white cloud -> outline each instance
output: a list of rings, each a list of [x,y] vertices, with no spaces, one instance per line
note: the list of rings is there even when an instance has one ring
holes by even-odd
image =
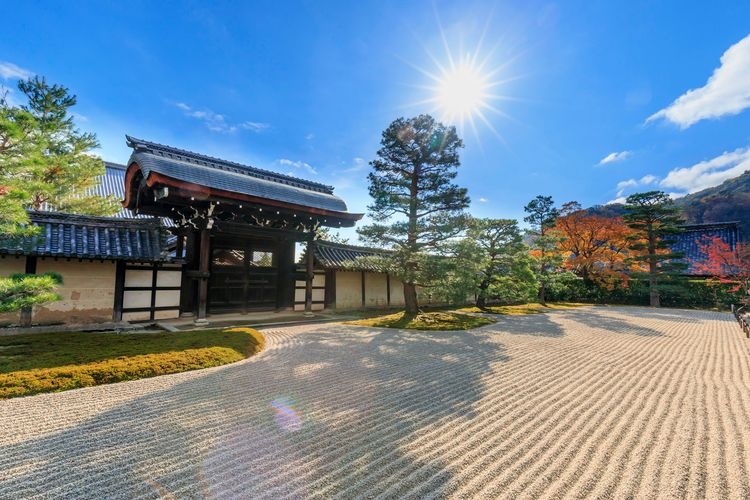
[[[352,165],[342,171],[345,173],[353,173],[360,172],[368,168],[368,164],[363,158],[359,157],[355,157],[352,161]]]
[[[750,34],[743,39],[729,48],[721,57],[721,65],[716,69],[703,87],[690,90],[675,100],[672,104],[649,117],[647,123],[662,118],[676,124],[683,129],[687,128],[699,121],[705,119],[717,118],[727,115],[735,115],[750,107]]]
[[[624,195],[625,191],[631,188],[646,186],[653,184],[659,181],[659,178],[651,174],[647,174],[639,179],[632,178],[618,182],[616,186],[616,199],[608,202],[608,204],[615,203],[623,203],[625,198]]]
[[[623,161],[627,159],[632,156],[632,152],[628,151],[623,151],[621,152],[613,152],[609,154],[599,161],[598,165],[603,165]]]
[[[712,159],[703,161],[689,167],[676,168],[671,170],[664,178],[649,174],[638,179],[632,178],[618,182],[616,186],[616,198],[606,203],[624,203],[626,196],[641,187],[657,185],[659,189],[665,190],[670,197],[675,198],[716,186],[727,180],[741,175],[746,171],[750,170],[750,146],[730,152],[726,152]]]
[[[657,177],[653,175],[649,174],[644,176],[639,180],[639,184],[642,185],[647,185],[652,184],[658,181],[658,177]]]
[[[247,121],[235,124],[228,122],[225,116],[208,109],[202,110],[197,110],[186,104],[181,102],[177,102],[173,105],[181,110],[185,116],[197,119],[204,122],[205,126],[212,131],[222,133],[233,133],[240,129],[247,130],[258,133],[270,127],[270,125],[266,123]]]
[[[625,204],[626,200],[626,197],[622,196],[621,196],[607,202],[606,201],[606,205],[615,204]]]
[[[483,197],[480,197],[478,201],[481,203],[487,203],[489,200]]]
[[[260,122],[245,121],[238,126],[243,129],[248,130],[255,132],[260,132],[268,128],[269,128],[269,124]]]
[[[278,164],[283,166],[292,167],[298,170],[304,170],[311,174],[316,175],[317,171],[314,167],[307,163],[302,161],[295,161],[283,158],[276,161]],[[294,174],[294,171],[289,173]]]
[[[313,138],[314,140],[315,134],[313,133],[308,133],[305,137],[306,140],[311,141]]]
[[[662,187],[674,189],[685,194],[695,192],[718,185],[731,178],[736,177],[750,169],[750,147],[747,147],[724,153],[712,159],[700,162],[690,167],[672,169],[660,183]]]
[[[26,79],[32,77],[34,72],[20,67],[12,63],[0,61],[0,77],[5,80],[14,79]]]

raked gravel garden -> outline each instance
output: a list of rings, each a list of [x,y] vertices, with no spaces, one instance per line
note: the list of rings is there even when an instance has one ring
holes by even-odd
[[[340,324],[308,325],[265,330],[266,348],[262,353],[230,365],[127,382],[0,401],[0,498],[45,497],[131,498],[318,497],[612,497],[750,497],[750,343],[728,313],[627,307],[584,307],[524,316],[495,316],[496,323],[468,331],[412,331]]]

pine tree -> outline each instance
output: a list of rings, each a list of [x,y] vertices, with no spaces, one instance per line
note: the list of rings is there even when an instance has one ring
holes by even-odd
[[[508,219],[472,219],[466,237],[473,243],[476,248],[473,253],[479,258],[476,307],[485,308],[489,298],[494,298],[493,290],[503,280],[513,284],[517,290],[528,290],[529,286],[535,286],[536,281],[531,270],[527,247],[523,242],[521,231],[516,220]],[[523,292],[521,296],[527,296],[528,292]]]
[[[670,247],[675,241],[674,236],[681,232],[680,225],[684,222],[677,207],[666,193],[659,191],[631,194],[626,200],[623,221],[635,232],[630,238],[629,248],[634,254],[630,259],[645,269],[649,285],[650,306],[659,308],[661,294],[669,285],[678,282],[682,271],[688,266],[681,260],[684,255],[671,251]]]
[[[75,128],[69,109],[77,103],[76,96],[70,94],[67,88],[55,84],[49,85],[43,77],[36,77],[19,82],[18,86],[29,102],[20,108],[33,117],[35,124],[32,136],[35,144],[34,159],[24,171],[18,187],[27,192],[30,198],[29,206],[37,211],[46,206],[65,212],[94,215],[112,215],[118,210],[117,201],[112,197],[102,197],[90,193],[97,184],[99,177],[105,174],[104,162],[99,158],[91,155],[91,151],[100,146],[94,134],[81,132]]]
[[[553,199],[549,196],[538,195],[523,208],[529,215],[523,218],[532,228],[529,230],[531,253],[537,260],[536,270],[539,282],[538,299],[541,304],[546,304],[546,289],[550,282],[552,273],[562,264],[562,257],[558,249],[560,237],[550,233],[559,214],[559,210],[555,208]]]
[[[370,244],[388,247],[394,251],[391,256],[403,282],[406,312],[410,314],[418,313],[417,286],[425,279],[420,262],[442,242],[459,234],[465,227],[466,217],[463,210],[469,206],[467,191],[453,183],[460,165],[458,150],[464,146],[454,127],[441,124],[428,114],[408,119],[400,118],[392,122],[382,135],[381,146],[377,153],[377,158],[370,163],[373,169],[369,176],[369,192],[374,201],[368,208],[374,223],[359,230],[361,237]]]
[[[39,230],[30,224],[27,209],[53,208],[60,211],[97,215],[113,215],[118,209],[117,200],[112,197],[95,196],[90,193],[105,170],[102,160],[91,155],[91,150],[99,146],[94,134],[78,132],[69,111],[76,103],[76,98],[65,87],[47,84],[44,78],[35,77],[18,83],[18,87],[28,100],[27,105],[12,106],[5,96],[0,96],[0,238],[19,238],[35,234]],[[15,275],[7,278],[0,278],[0,310],[4,312],[21,309],[29,310],[31,306],[58,299],[53,290],[61,283],[59,275]],[[30,315],[24,315],[24,321],[30,321]]]

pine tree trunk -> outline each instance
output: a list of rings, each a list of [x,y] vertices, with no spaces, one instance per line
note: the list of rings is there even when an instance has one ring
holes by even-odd
[[[489,287],[490,283],[488,279],[485,279],[480,282],[479,287],[479,292],[475,303],[477,308],[484,309],[486,306],[486,301],[487,291]]]
[[[482,309],[486,308],[486,299],[484,295],[480,292],[479,296],[478,296],[475,304],[477,308]]]
[[[543,282],[540,286],[538,294],[538,299],[540,304],[545,305],[546,305],[546,286]]]
[[[416,286],[412,283],[406,283],[406,281],[403,285],[405,305],[405,310],[407,314],[417,314],[418,310],[418,304],[417,299]]]
[[[660,296],[658,288],[658,284],[657,279],[655,274],[650,274],[649,278],[650,304],[651,307],[660,307]]]
[[[656,238],[651,231],[649,231],[648,240],[649,238],[648,249],[650,258],[649,259],[649,284],[650,306],[653,307],[660,307],[660,296],[658,288],[658,269],[656,255]]]

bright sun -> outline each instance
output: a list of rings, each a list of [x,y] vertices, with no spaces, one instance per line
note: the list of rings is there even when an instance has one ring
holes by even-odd
[[[489,56],[482,61],[478,59],[479,48],[473,53],[467,53],[462,57],[455,59],[448,49],[446,43],[446,60],[444,64],[429,55],[435,65],[435,69],[431,71],[413,66],[431,80],[431,85],[419,86],[428,91],[430,96],[424,100],[412,104],[417,105],[427,104],[432,107],[432,112],[436,113],[441,121],[455,125],[464,135],[467,123],[471,128],[475,136],[479,137],[477,127],[478,121],[490,129],[495,136],[502,139],[494,127],[488,116],[490,113],[507,117],[505,113],[493,105],[496,101],[509,99],[509,97],[495,93],[494,90],[508,81],[497,78],[499,72],[505,68],[488,69]]]
[[[439,78],[435,90],[435,100],[444,120],[462,125],[467,121],[480,114],[482,110],[488,107],[488,100],[492,97],[488,92],[491,85],[479,70],[468,63],[463,62],[458,65],[445,71]]]

